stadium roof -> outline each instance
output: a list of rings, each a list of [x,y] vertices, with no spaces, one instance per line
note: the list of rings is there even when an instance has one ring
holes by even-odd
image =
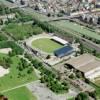
[[[61,48],[54,51],[55,56],[61,57],[66,56],[70,54],[74,51],[73,47],[67,46],[65,46]]]
[[[72,65],[74,68],[83,72],[87,72],[92,70],[93,69],[98,68],[96,67],[100,67],[100,60],[96,60],[95,56],[93,56],[89,54],[84,54],[82,55],[72,59],[68,60],[67,63],[68,64]]]
[[[52,36],[54,37],[52,39],[60,43],[65,45],[65,44],[69,43],[67,41],[56,36]]]

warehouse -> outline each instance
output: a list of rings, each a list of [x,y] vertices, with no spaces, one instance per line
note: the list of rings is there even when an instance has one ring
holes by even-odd
[[[90,80],[100,76],[100,60],[98,60],[93,56],[89,54],[84,54],[82,55],[72,59],[68,60],[66,64],[71,66],[76,69],[82,72],[86,78],[90,79]]]
[[[62,57],[67,56],[73,53],[74,51],[73,47],[69,46],[65,46],[61,48],[54,51],[54,55],[61,58]]]

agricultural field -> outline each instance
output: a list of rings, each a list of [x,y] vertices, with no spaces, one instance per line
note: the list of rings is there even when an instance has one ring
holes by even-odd
[[[57,27],[65,31],[66,31],[70,30],[71,33],[71,29],[73,31],[74,31],[75,34],[75,32],[80,34],[85,35],[94,39],[100,40],[100,35],[99,34],[94,32],[83,26],[81,26],[73,22],[63,20],[61,21],[57,21],[49,23],[55,26],[56,24],[56,28]],[[73,33],[72,33],[72,34],[73,34]]]
[[[12,90],[8,92],[5,92],[4,95],[10,100],[36,100],[38,99],[34,96],[32,94],[26,87],[23,87],[19,88]]]
[[[54,50],[55,52],[55,50],[60,48],[64,45],[62,45],[50,39],[46,38],[42,38],[40,39],[35,40],[32,42],[32,46],[39,49],[40,50],[41,50],[48,53],[53,53]]]
[[[42,28],[39,27],[35,25],[34,26],[31,24],[19,24],[15,23],[17,24],[11,23],[7,25],[3,30],[4,31],[7,33],[11,34],[15,39],[20,40],[24,39],[30,36],[42,33],[43,32]]]
[[[38,78],[35,73],[33,69],[33,71],[29,71],[32,70],[32,66],[28,64],[27,63],[27,62],[22,60],[17,56],[12,56],[14,57],[10,57],[11,63],[9,69],[10,67],[10,71],[9,74],[6,75],[2,77],[0,77],[0,92],[3,92],[1,91],[6,90],[20,85],[25,84],[29,82],[31,82],[37,80]],[[8,55],[2,54],[0,54],[0,59],[3,59],[8,57]],[[23,67],[23,63],[22,63],[23,61],[25,65]]]

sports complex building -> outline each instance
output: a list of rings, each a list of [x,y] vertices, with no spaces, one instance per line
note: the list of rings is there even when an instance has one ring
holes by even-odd
[[[74,52],[74,48],[70,45],[69,45],[68,41],[67,41],[56,36],[52,36],[47,34],[43,34],[39,35],[32,37],[27,41],[26,42],[27,45],[34,50],[36,50],[39,54],[43,55],[47,55],[56,56],[57,58],[61,58],[65,56],[67,56],[73,53]]]
[[[69,45],[68,41],[62,39],[56,36],[53,36],[52,40],[53,40],[65,46],[63,46],[63,47],[56,50],[53,51],[55,52],[53,52],[56,57],[61,57],[59,58],[66,56],[67,56],[73,53],[74,51],[73,47],[69,46],[68,43]]]
[[[85,53],[87,54],[84,54],[82,55],[71,59],[66,62],[66,65],[71,67],[83,73],[85,77],[91,80],[95,79],[96,77],[100,77],[100,60],[98,60],[95,58],[96,57],[89,54]]]

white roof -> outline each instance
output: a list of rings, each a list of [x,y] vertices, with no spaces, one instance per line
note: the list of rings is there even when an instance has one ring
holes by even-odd
[[[54,37],[51,39],[57,40],[55,41],[62,43],[60,44],[64,44],[64,45],[68,43],[69,42],[56,36],[52,36]]]

